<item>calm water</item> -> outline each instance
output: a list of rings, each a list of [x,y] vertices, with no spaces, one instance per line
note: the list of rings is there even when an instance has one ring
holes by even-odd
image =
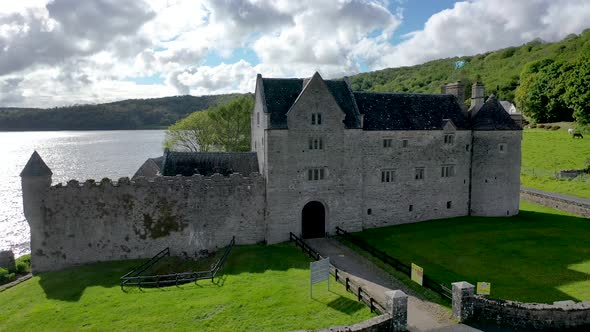
[[[99,180],[105,177],[116,179],[125,176],[131,177],[147,158],[161,156],[164,130],[140,130],[136,131],[65,131],[43,132],[0,132],[0,250],[9,248],[13,250],[17,256],[30,252],[29,239],[29,228],[23,214],[21,184],[19,175],[33,151],[37,150],[46,163],[53,171],[53,185],[73,179],[84,181],[89,178]]]

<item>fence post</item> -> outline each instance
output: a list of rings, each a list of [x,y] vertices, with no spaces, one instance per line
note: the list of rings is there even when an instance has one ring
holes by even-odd
[[[472,317],[473,313],[474,285],[464,281],[452,283],[452,316],[462,322],[469,320]]]
[[[362,289],[359,285],[357,292],[358,301],[362,301],[362,296],[361,294],[362,290]]]
[[[386,310],[391,316],[391,331],[407,331],[407,305],[408,297],[403,291],[399,290],[394,290],[385,292],[386,302]]]
[[[350,288],[349,283],[349,279],[347,276],[345,285],[346,291],[349,291]]]

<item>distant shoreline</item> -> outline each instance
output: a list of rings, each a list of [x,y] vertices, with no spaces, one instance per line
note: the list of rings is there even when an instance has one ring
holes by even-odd
[[[89,129],[85,128],[83,129],[79,128],[57,129],[48,128],[38,129],[37,128],[31,129],[24,129],[20,128],[16,129],[0,129],[0,133],[3,132],[46,132],[53,131],[51,132],[60,131],[132,131],[155,130],[166,130],[168,127],[159,127],[153,128],[149,127],[147,128],[107,128]]]

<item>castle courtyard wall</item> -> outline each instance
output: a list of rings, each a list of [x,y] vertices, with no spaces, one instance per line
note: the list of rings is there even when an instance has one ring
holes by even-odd
[[[123,178],[117,182],[106,179],[97,184],[92,181],[82,183],[72,180],[66,186],[58,185],[47,188],[41,208],[43,218],[28,220],[37,236],[31,236],[33,272],[56,270],[73,265],[93,262],[150,257],[168,246],[173,255],[196,257],[224,246],[235,236],[237,244],[251,244],[265,240],[264,224],[265,196],[264,179],[256,173],[247,178],[235,173],[227,178],[217,174],[210,177],[197,176],[189,177],[157,177],[153,179],[139,178],[133,181]]]

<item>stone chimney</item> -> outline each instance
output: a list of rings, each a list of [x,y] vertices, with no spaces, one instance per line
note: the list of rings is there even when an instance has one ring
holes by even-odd
[[[484,103],[484,85],[480,82],[475,82],[472,86],[472,90],[471,105],[468,112],[469,112],[471,117],[474,117],[483,105]]]
[[[457,82],[448,83],[442,87],[442,93],[444,94],[448,94],[453,95],[456,97],[459,104],[464,112],[465,116],[467,116],[466,109],[466,107],[464,103],[465,97],[464,89],[464,85],[461,81],[457,81]]]
[[[31,269],[34,274],[38,270],[35,257],[39,254],[43,254],[43,244],[40,236],[44,230],[44,212],[43,201],[52,182],[52,172],[42,159],[38,153],[34,151],[20,175],[21,177],[22,191],[24,214],[30,227],[31,241]]]

